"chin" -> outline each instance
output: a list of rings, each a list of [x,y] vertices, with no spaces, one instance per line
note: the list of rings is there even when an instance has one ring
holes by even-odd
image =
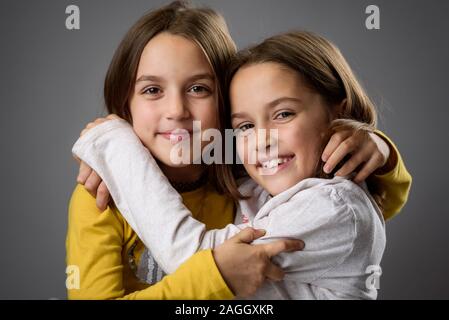
[[[296,184],[299,180],[297,182],[289,181],[284,181],[287,179],[282,179],[282,177],[277,178],[277,177],[270,176],[272,177],[266,176],[262,176],[258,175],[256,176],[252,176],[253,180],[255,181],[263,188],[273,196],[274,196],[281,193],[285,191]]]
[[[273,196],[275,196],[287,190],[296,184],[297,183],[286,183],[278,182],[280,183],[274,182],[270,182],[272,183],[267,184],[267,187],[263,186],[265,190],[266,190]]]
[[[289,189],[308,177],[307,175],[300,174],[294,175],[291,173],[283,174],[285,173],[278,174],[271,176],[262,176],[258,175],[252,178],[273,196],[281,193]]]
[[[170,160],[169,156],[167,159],[159,160],[158,161],[164,165],[169,167],[176,168],[183,168],[187,167],[191,165],[190,163],[174,163]]]

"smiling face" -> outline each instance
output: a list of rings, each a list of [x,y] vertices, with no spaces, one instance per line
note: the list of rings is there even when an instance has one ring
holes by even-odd
[[[237,151],[249,175],[272,195],[281,193],[304,179],[315,176],[322,149],[323,139],[327,134],[331,118],[329,106],[324,102],[322,97],[307,86],[298,73],[277,63],[266,62],[245,66],[237,71],[232,81],[230,90],[232,119],[232,128],[242,130],[237,135]],[[253,135],[257,136],[257,129],[277,129],[277,141],[268,137],[265,141],[258,138],[253,146],[248,146],[248,139]],[[274,157],[267,156],[267,151],[273,144],[277,142],[278,155]],[[249,160],[255,153],[259,161],[253,165]]]
[[[178,140],[192,138],[193,121],[201,121],[202,130],[217,127],[217,97],[216,80],[212,69],[204,53],[196,43],[181,36],[165,33],[161,33],[148,42],[142,53],[138,67],[134,91],[130,100],[130,108],[133,128],[143,143],[159,162],[162,169],[169,178],[176,176],[182,179],[181,166],[187,174],[185,178],[192,173],[195,177],[194,171],[199,169],[199,165],[174,164],[171,160],[170,155],[171,150]],[[193,149],[189,152],[193,156]]]

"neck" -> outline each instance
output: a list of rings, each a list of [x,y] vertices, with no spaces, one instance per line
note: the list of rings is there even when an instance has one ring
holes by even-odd
[[[195,164],[179,168],[178,166],[177,168],[168,166],[162,163],[158,163],[161,169],[164,174],[172,184],[181,183],[187,183],[194,182],[200,179],[205,172],[207,168],[203,165],[195,165]]]

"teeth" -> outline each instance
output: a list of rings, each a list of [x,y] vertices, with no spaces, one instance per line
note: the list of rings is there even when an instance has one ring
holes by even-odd
[[[276,167],[278,164],[278,160],[280,159],[275,159],[262,163],[262,165],[263,167],[269,169]]]
[[[267,169],[271,169],[276,167],[280,164],[287,162],[292,158],[290,157],[286,158],[280,158],[269,160],[271,161],[262,162],[262,167]]]

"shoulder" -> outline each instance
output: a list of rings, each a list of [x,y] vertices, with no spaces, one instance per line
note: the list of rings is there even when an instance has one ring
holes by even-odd
[[[324,189],[331,194],[333,201],[339,202],[344,204],[357,216],[361,215],[365,218],[371,216],[373,217],[378,216],[383,220],[381,211],[369,192],[365,184],[359,185],[350,180],[341,177],[337,177],[330,180]]]
[[[296,200],[300,199],[303,200],[308,199],[318,201],[323,205],[329,205],[334,206],[338,204],[346,205],[350,207],[355,206],[372,206],[373,202],[366,190],[361,187],[350,180],[340,177],[336,177],[332,179],[321,179],[317,178],[305,179],[299,184],[297,186],[296,194],[291,198]]]
[[[324,220],[351,222],[354,226],[362,224],[369,224],[373,222],[379,222],[383,225],[383,220],[381,212],[377,205],[368,192],[362,187],[347,179],[340,177],[336,177],[332,179],[308,179],[303,182],[308,185],[294,195],[296,196],[292,197],[293,202],[302,208],[301,213],[316,221],[319,216]]]
[[[357,237],[358,223],[357,218],[350,206],[340,195],[347,186],[345,181],[332,181],[328,179],[322,179],[310,178],[303,181],[287,191],[284,199],[281,198],[282,194],[276,196],[269,201],[273,200],[271,208],[265,207],[267,211],[272,209],[268,217],[267,228],[271,237],[288,237],[302,239],[306,244],[306,254],[313,254],[310,262],[321,255],[321,259],[327,259],[325,264],[333,265],[337,261],[342,261],[353,249],[354,243]]]
[[[290,217],[290,222],[299,221],[294,224],[321,225],[332,223],[346,223],[355,224],[356,218],[353,207],[358,205],[359,202],[365,203],[365,199],[362,199],[360,192],[365,192],[356,185],[350,181],[341,178],[327,179],[309,178],[302,181],[288,190],[276,196],[270,200],[269,205],[265,209],[273,214],[277,215],[285,221],[287,217]]]

